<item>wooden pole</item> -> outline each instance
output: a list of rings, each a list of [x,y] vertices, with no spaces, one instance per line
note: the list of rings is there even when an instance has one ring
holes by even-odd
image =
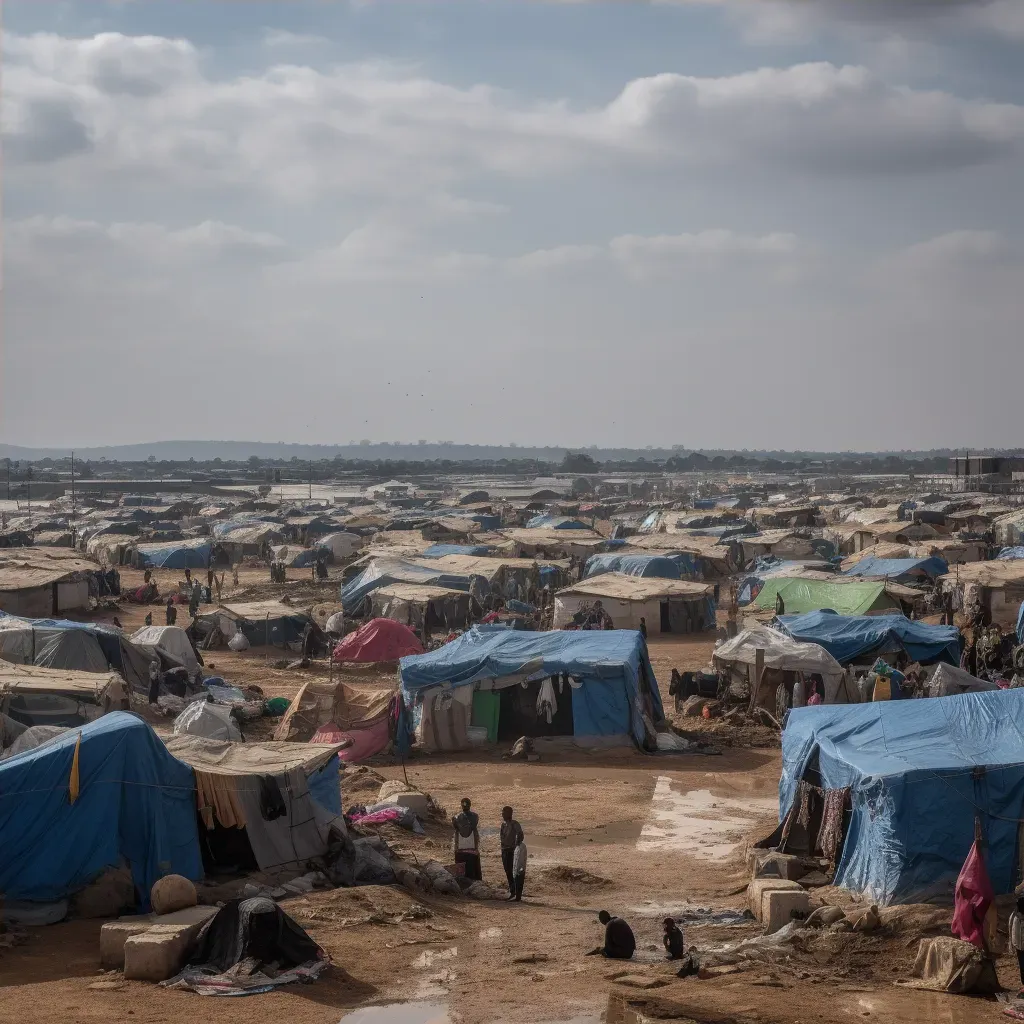
[[[754,681],[751,688],[751,692],[749,712],[752,713],[757,705],[757,700],[760,690],[761,683],[764,670],[764,649],[758,648],[755,652],[755,662]]]

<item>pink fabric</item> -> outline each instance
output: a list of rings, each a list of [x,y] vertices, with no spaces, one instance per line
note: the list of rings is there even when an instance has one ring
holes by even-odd
[[[954,936],[975,945],[981,949],[985,949],[983,922],[989,907],[994,899],[994,892],[977,841],[975,841],[956,882],[954,908],[951,929]]]
[[[344,638],[334,649],[333,659],[335,663],[352,662],[383,662],[396,661],[404,656],[424,653],[424,648],[414,633],[404,625],[387,618],[375,618]]]
[[[404,808],[393,808],[395,809],[388,808],[364,815],[350,815],[348,819],[352,824],[369,825],[379,825],[399,821],[403,816]]]
[[[356,728],[343,731],[332,722],[319,728],[311,739],[311,743],[333,743],[351,739],[352,745],[337,752],[339,759],[344,762],[358,762],[381,752],[389,743],[389,716],[383,716],[378,721],[371,723],[364,728]]]

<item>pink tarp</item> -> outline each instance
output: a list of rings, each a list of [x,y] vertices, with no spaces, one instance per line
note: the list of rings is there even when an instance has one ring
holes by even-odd
[[[975,841],[957,880],[955,891],[954,910],[951,929],[955,937],[971,943],[981,949],[985,949],[984,928],[985,916],[994,899],[994,893],[977,840]]]
[[[375,618],[344,638],[334,649],[333,659],[335,663],[352,662],[386,662],[395,661],[407,655],[424,653],[424,648],[414,633],[406,626],[387,618]]]
[[[311,743],[333,743],[342,742],[346,739],[352,739],[352,745],[339,751],[337,755],[342,762],[358,762],[383,751],[389,742],[389,716],[383,716],[377,721],[369,723],[366,727],[343,730],[333,723],[320,727],[311,739]]]

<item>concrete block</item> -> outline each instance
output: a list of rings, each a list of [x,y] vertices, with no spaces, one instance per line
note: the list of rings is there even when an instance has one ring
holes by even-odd
[[[802,860],[796,856],[772,851],[757,851],[761,855],[754,858],[753,876],[757,878],[762,877],[775,877],[788,880],[797,881],[809,872]]]
[[[756,920],[763,921],[763,905],[766,894],[773,891],[796,891],[806,894],[797,882],[776,878],[759,878],[752,881],[748,887],[748,905]]]
[[[151,917],[147,930],[126,937],[123,946],[123,968],[126,979],[141,980],[156,982],[170,978],[180,970],[189,951],[206,921],[217,913],[218,907],[197,906],[188,908],[169,914]]]
[[[797,891],[789,890],[773,890],[765,893],[763,899],[763,921],[765,926],[764,930],[766,934],[774,933],[790,922],[793,918],[794,912],[805,915],[810,911],[809,894],[798,887]]]
[[[133,935],[142,934],[153,925],[153,915],[122,917],[123,918],[103,924],[100,931],[100,958],[102,966],[106,969],[122,969],[124,964],[124,946],[127,939]]]

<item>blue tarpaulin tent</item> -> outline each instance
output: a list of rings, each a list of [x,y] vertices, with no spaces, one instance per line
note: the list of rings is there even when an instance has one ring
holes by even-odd
[[[610,572],[616,572],[628,575],[681,580],[684,575],[693,576],[697,572],[693,555],[679,553],[666,555],[620,554],[594,554],[587,560],[584,570],[584,579]]]
[[[421,557],[436,558],[453,555],[487,556],[493,549],[487,545],[464,545],[439,543],[433,545],[425,550]]]
[[[1016,633],[1019,643],[1024,644],[1024,602],[1022,602],[1018,615],[1016,629]]]
[[[182,540],[159,543],[140,544],[136,546],[136,560],[138,568],[166,568],[170,569],[205,568],[209,566],[213,543],[208,540]]]
[[[647,731],[641,717],[642,690],[649,694],[649,710],[655,724],[664,718],[658,687],[643,639],[638,632],[629,630],[521,632],[477,626],[435,651],[401,658],[399,672],[403,701],[408,707],[421,691],[438,685],[465,686],[483,680],[519,675],[528,664],[535,668],[530,677],[540,678],[562,672],[582,681],[580,687],[571,689],[574,736],[631,735],[637,744],[642,746]]]
[[[473,576],[446,573],[441,570],[415,564],[399,559],[374,559],[363,572],[342,586],[340,595],[344,611],[349,614],[354,614],[359,610],[365,598],[375,590],[393,583],[426,584],[460,591],[469,592]],[[476,577],[480,582],[481,591],[485,594],[489,592],[489,583],[482,577]]]
[[[939,557],[932,557],[921,559],[905,558],[880,558],[869,555],[863,558],[850,568],[844,571],[844,575],[854,577],[882,577],[896,581],[908,581],[937,578],[948,573],[949,569],[945,560]]]
[[[975,815],[980,815],[988,870],[996,894],[1012,892],[1017,880],[1019,822],[1024,818],[1024,689],[965,693],[937,699],[826,706],[792,710],[782,736],[783,764],[780,786],[780,821],[796,801],[798,784],[810,768],[815,785],[828,791],[850,787],[852,816],[835,877],[835,885],[866,894],[876,903],[923,902],[930,894],[950,893],[974,840]]]
[[[842,665],[857,659],[866,659],[875,654],[905,650],[911,660],[926,663],[945,661],[958,665],[961,651],[961,636],[957,627],[933,625],[911,620],[901,615],[842,616],[826,609],[799,615],[781,616],[777,621],[781,629],[795,640],[820,644]]]
[[[94,880],[104,869],[128,861],[143,906],[147,905],[152,884],[168,872],[194,879],[202,878],[203,870],[198,837],[193,770],[173,757],[149,725],[135,715],[116,711],[41,746],[0,762],[0,890],[10,899],[48,901],[64,898]],[[69,803],[69,779],[79,735],[79,798]]]
[[[1024,546],[1016,546],[1012,547],[1003,547],[996,557],[1000,560],[1009,560],[1024,559]]]
[[[543,528],[564,530],[565,529],[575,529],[590,530],[590,525],[572,517],[558,516],[547,514],[540,514],[531,518],[526,524],[526,528]]]

